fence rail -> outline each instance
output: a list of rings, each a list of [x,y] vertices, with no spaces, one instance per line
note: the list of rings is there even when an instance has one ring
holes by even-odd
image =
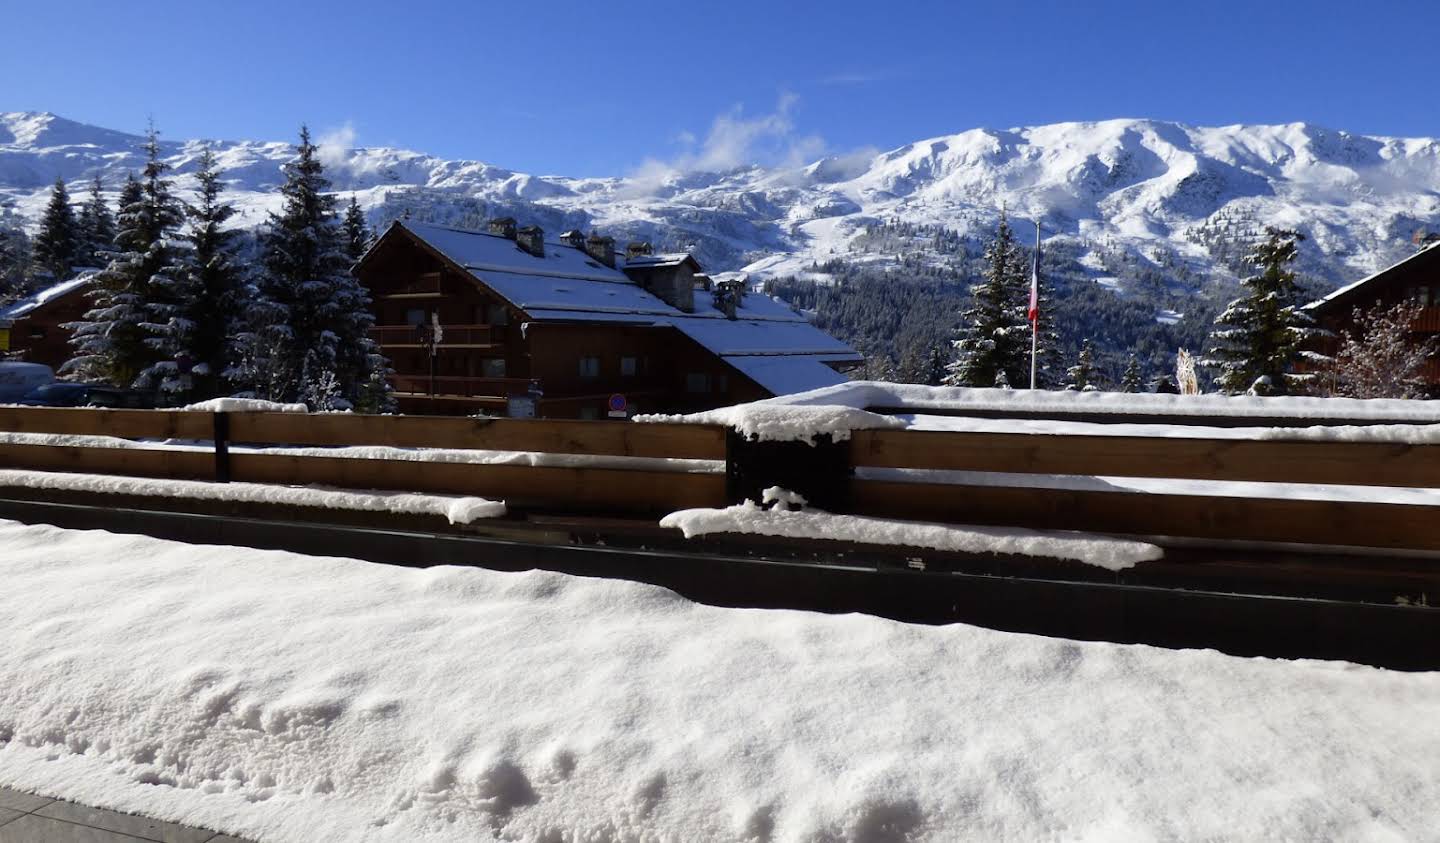
[[[0,408],[0,432],[191,441],[189,446],[108,447],[73,440],[0,443],[0,468],[414,491],[502,498],[517,506],[553,510],[650,513],[734,503],[770,485],[784,485],[835,511],[886,517],[1164,536],[1440,551],[1440,507],[1373,500],[1312,500],[1286,497],[1282,487],[1246,487],[1214,495],[1185,489],[1144,492],[1104,480],[1109,477],[1421,488],[1440,486],[1440,445],[1352,442],[1153,438],[1130,436],[887,430],[855,432],[847,443],[753,443],[720,426],[620,422],[308,414],[27,408]],[[288,454],[265,451],[271,445],[532,452],[540,456],[502,464],[393,458],[383,453]],[[953,471],[1062,476],[1063,482],[946,474]]]

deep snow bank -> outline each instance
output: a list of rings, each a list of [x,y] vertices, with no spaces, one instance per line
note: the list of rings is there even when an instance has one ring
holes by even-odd
[[[707,608],[655,587],[542,573],[506,574],[460,568],[411,569],[0,522],[0,783],[270,840],[819,841],[1178,838],[1423,838],[1440,823],[1440,675],[1052,640],[963,626],[920,627],[865,617]]]

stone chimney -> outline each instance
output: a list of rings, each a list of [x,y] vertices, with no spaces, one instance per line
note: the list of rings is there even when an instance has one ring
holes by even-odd
[[[738,280],[727,280],[715,284],[713,288],[714,307],[719,310],[730,320],[735,320],[738,316],[737,310],[745,292],[745,282]]]
[[[644,256],[648,256],[653,254],[653,250],[650,242],[646,241],[632,241],[627,244],[626,251],[626,259]]]
[[[581,231],[572,229],[564,232],[560,235],[560,240],[567,245],[579,249],[583,249],[585,242],[585,235]]]
[[[536,257],[544,257],[544,232],[539,226],[529,225],[518,229],[516,233],[516,242],[523,250]]]
[[[610,237],[603,237],[598,234],[592,234],[585,242],[585,251],[594,259],[611,268],[615,267],[614,239]]]
[[[515,240],[517,235],[516,222],[515,218],[505,217],[490,219],[487,225],[488,233],[493,235],[502,236],[508,239]]]

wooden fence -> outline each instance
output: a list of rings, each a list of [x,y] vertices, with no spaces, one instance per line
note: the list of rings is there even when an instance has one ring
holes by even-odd
[[[1440,486],[1440,445],[898,430],[856,431],[847,442],[754,443],[720,426],[611,422],[385,416],[29,408],[0,408],[0,432],[84,435],[154,440],[193,440],[196,447],[106,447],[53,444],[0,444],[0,468],[410,491],[504,498],[513,508],[650,515],[691,507],[717,507],[751,496],[770,484],[789,487],[834,510],[875,516],[972,524],[1007,525],[1129,534],[1440,551],[1440,508],[1378,501],[1291,499],[1272,487],[1251,487],[1221,495],[1182,490],[1138,491],[1105,482],[1104,476],[1391,487]],[[541,466],[266,452],[265,446],[372,446],[532,452],[544,455]],[[1007,482],[944,474],[950,471],[1064,476],[1068,481]],[[603,461],[570,459],[566,456],[641,458]]]

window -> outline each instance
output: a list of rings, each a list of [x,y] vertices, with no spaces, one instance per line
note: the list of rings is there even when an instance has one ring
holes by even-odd
[[[486,324],[493,326],[505,326],[509,324],[509,312],[505,305],[501,304],[489,304],[486,309]]]
[[[579,375],[583,378],[598,378],[600,371],[600,362],[598,357],[594,356],[586,356],[579,359]]]
[[[425,309],[415,308],[417,309],[410,309],[406,311],[406,325],[416,326],[426,324],[428,320]]]
[[[622,356],[620,363],[621,376],[632,377],[637,374],[637,358],[632,356]]]
[[[597,407],[590,406],[580,408],[580,419],[585,420],[597,420],[599,417],[599,411]]]
[[[484,376],[488,378],[502,378],[506,377],[506,362],[504,358],[486,358],[483,362],[483,368]]]
[[[1440,304],[1440,291],[1434,287],[1425,285],[1411,287],[1409,290],[1409,297],[1410,301],[1423,307],[1428,307]]]
[[[692,373],[687,373],[686,380],[686,391],[692,393],[707,393],[711,391],[710,375],[703,373]]]

